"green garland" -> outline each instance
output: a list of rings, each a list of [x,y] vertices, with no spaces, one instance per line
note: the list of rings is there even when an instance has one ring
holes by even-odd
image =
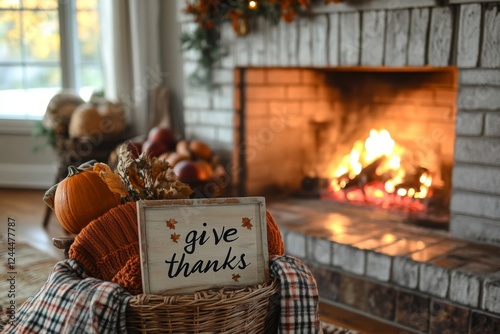
[[[213,65],[224,56],[221,48],[220,41],[221,34],[220,27],[223,22],[231,21],[233,28],[238,35],[245,35],[247,31],[240,31],[241,23],[245,23],[257,17],[262,17],[276,25],[281,20],[288,22],[293,22],[297,14],[302,10],[310,7],[309,0],[291,0],[285,1],[271,0],[249,1],[225,0],[194,0],[196,1],[186,2],[185,12],[194,16],[194,20],[197,24],[195,29],[190,32],[183,32],[180,38],[183,50],[194,50],[198,51],[197,68],[188,79],[190,84],[194,86],[202,86],[211,87],[213,76]],[[341,0],[326,0],[326,3],[333,2],[338,2]]]

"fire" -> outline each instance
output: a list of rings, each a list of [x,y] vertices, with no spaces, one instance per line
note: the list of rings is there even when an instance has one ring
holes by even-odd
[[[422,199],[431,195],[432,175],[426,168],[419,166],[405,158],[408,152],[403,146],[396,143],[388,131],[384,129],[380,130],[372,129],[366,141],[359,140],[355,142],[350,153],[344,156],[336,168],[331,174],[331,190],[336,198],[341,197],[350,201],[359,201],[375,203],[383,207],[394,205],[395,203],[405,205],[413,205],[414,199]]]

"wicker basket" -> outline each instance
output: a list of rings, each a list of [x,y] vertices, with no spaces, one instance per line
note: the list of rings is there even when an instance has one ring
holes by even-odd
[[[276,333],[279,320],[279,291],[280,287],[278,279],[271,282],[239,289],[207,290],[190,294],[165,296],[155,295],[138,295],[133,297],[128,304],[126,317],[127,331],[131,333],[254,333],[258,334],[267,333]]]

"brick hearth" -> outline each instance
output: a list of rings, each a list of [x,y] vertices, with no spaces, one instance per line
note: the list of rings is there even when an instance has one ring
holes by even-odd
[[[491,334],[500,332],[500,248],[454,238],[438,230],[433,231],[405,223],[405,219],[400,216],[377,210],[344,206],[329,200],[287,199],[267,202],[267,207],[278,223],[283,234],[286,253],[302,259],[312,271],[318,283],[320,298],[325,302],[350,308],[383,321],[387,321],[415,333],[471,333]]]

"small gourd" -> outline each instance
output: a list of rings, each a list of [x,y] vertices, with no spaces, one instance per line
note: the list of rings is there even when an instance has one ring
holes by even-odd
[[[53,200],[53,207],[56,216],[63,228],[72,233],[76,234],[93,220],[120,204],[120,196],[110,190],[108,186],[92,168],[82,170],[70,165],[68,168],[68,176],[57,185]]]

